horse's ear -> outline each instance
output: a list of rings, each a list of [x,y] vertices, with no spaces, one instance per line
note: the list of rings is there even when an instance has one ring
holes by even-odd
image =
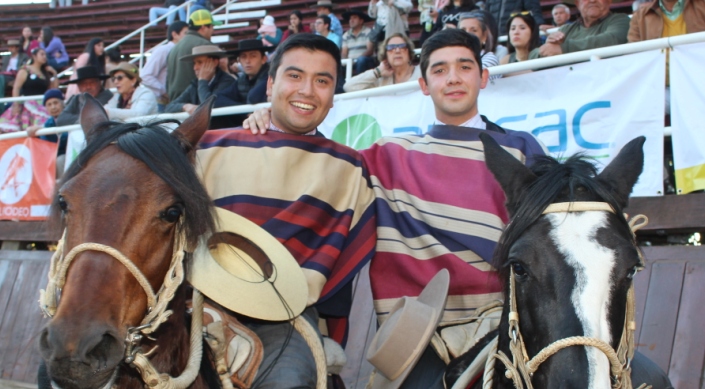
[[[194,147],[196,146],[203,135],[209,128],[212,108],[215,101],[215,96],[211,96],[198,107],[191,116],[186,119],[174,132],[180,135]]]
[[[486,164],[504,191],[507,199],[506,204],[508,210],[510,214],[514,213],[518,201],[525,188],[537,179],[536,175],[519,160],[501,147],[493,137],[485,133],[478,135],[483,144]]]
[[[98,124],[109,121],[108,115],[102,105],[88,93],[83,93],[79,98],[79,102],[81,103],[80,124],[85,135],[86,140],[89,141],[96,133]]]
[[[602,172],[598,175],[597,179],[609,187],[614,198],[622,208],[626,207],[628,202],[629,196],[643,169],[644,158],[643,145],[646,139],[643,135],[632,140],[624,146],[610,164],[605,167]]]

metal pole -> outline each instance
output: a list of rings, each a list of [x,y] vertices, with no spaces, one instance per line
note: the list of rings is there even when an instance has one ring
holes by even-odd
[[[140,48],[139,67],[139,68],[140,73],[143,67],[144,51],[144,49],[145,31],[143,28],[140,34]]]

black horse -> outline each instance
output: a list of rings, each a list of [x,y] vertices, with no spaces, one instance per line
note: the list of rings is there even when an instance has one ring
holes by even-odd
[[[643,168],[643,136],[628,143],[611,163],[599,174],[593,164],[581,156],[570,157],[563,164],[550,157],[542,157],[529,169],[504,150],[490,137],[483,134],[481,138],[484,146],[487,165],[504,190],[511,219],[495,251],[494,262],[504,282],[504,294],[509,298],[510,284],[514,284],[514,297],[520,332],[510,330],[510,300],[506,297],[500,326],[465,354],[450,363],[446,372],[446,385],[450,388],[493,337],[498,336],[497,349],[513,360],[510,346],[515,335],[524,342],[526,357],[532,358],[547,346],[559,340],[577,336],[593,338],[616,351],[619,347],[625,325],[625,314],[628,292],[641,262],[634,236],[622,211]],[[597,348],[579,345],[561,349],[542,363],[532,375],[526,374],[534,388],[611,388],[614,382],[607,356]],[[656,365],[637,354],[632,373],[635,388],[645,382],[660,388],[671,387],[665,375]],[[496,361],[492,388],[515,388],[503,363]],[[574,211],[568,204],[585,204],[588,209],[596,203],[595,210]],[[559,202],[566,205],[557,209],[548,207]],[[483,382],[481,378],[473,387],[481,389]]]

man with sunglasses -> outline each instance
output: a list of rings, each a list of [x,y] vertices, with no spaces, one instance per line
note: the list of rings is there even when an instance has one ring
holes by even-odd
[[[561,27],[559,31],[550,34],[546,39],[546,43],[531,53],[529,58],[545,57],[580,51],[627,43],[627,38],[630,22],[630,18],[625,14],[613,13],[609,10],[613,0],[576,0],[576,5],[581,15],[574,23]]]

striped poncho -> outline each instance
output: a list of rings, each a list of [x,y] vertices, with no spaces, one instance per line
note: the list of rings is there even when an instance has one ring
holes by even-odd
[[[304,270],[309,286],[309,305],[327,300],[347,283],[373,257],[375,245],[374,193],[370,187],[360,154],[354,150],[324,138],[271,132],[264,136],[256,136],[245,130],[217,130],[207,132],[202,139],[197,154],[197,169],[215,205],[239,214],[258,224],[279,240],[292,254]]]
[[[470,315],[475,309],[501,297],[501,286],[496,273],[490,263],[493,251],[508,217],[504,204],[506,198],[501,188],[485,165],[483,147],[479,137],[480,132],[488,132],[503,146],[524,163],[536,154],[545,154],[543,148],[530,134],[503,130],[492,123],[487,123],[487,131],[472,128],[448,126],[435,126],[424,136],[409,135],[383,138],[370,148],[362,152],[369,170],[376,197],[377,229],[377,252],[371,264],[370,275],[374,304],[379,320],[383,322],[396,301],[403,296],[418,296],[424,287],[439,270],[447,268],[451,276],[449,295],[441,324]]]

